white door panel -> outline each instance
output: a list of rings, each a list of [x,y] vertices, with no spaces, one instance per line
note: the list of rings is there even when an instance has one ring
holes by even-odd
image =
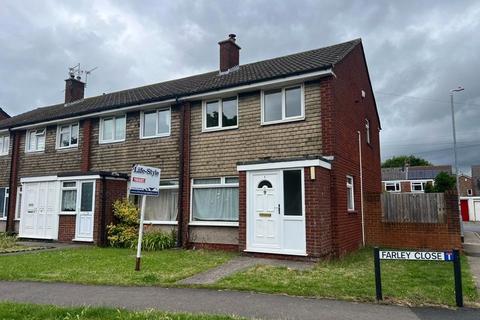
[[[85,182],[80,182],[79,195],[80,193],[79,200],[77,206],[76,231],[75,240],[82,241],[93,241],[94,216],[95,182],[93,181],[87,181]]]

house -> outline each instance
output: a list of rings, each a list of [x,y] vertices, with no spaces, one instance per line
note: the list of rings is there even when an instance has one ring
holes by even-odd
[[[256,254],[312,258],[341,254],[361,247],[363,231],[363,193],[381,192],[379,134],[380,124],[361,40],[355,40],[331,46],[249,64],[240,64],[240,48],[233,34],[221,42],[219,70],[141,87],[85,98],[83,81],[73,74],[66,80],[65,102],[40,108],[0,121],[0,134],[6,142],[0,161],[0,189],[5,193],[2,228],[26,238],[92,242],[105,245],[105,228],[113,219],[111,202],[127,195],[128,175],[134,163],[161,168],[160,196],[147,198],[145,224],[150,228],[177,229],[181,246],[239,250]]]
[[[452,175],[452,167],[448,165],[441,166],[412,166],[389,168],[381,168],[382,180],[382,190],[388,192],[424,192],[425,186],[429,183],[433,184],[436,176],[441,172],[446,172]]]
[[[472,177],[472,181],[473,195],[476,196],[480,196],[480,165],[472,165],[471,168]]]
[[[10,115],[7,113],[1,108],[0,109],[0,121],[4,119],[10,118]]]
[[[472,177],[469,176],[464,174],[460,174],[458,178],[459,184],[459,196],[464,197],[472,196],[474,195],[473,190],[474,190]]]

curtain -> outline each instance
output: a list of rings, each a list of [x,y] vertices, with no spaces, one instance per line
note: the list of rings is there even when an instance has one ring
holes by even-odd
[[[177,217],[178,207],[178,189],[160,189],[159,196],[157,197],[147,197],[145,208],[145,220],[150,221],[176,221]]]
[[[238,188],[228,187],[230,188],[201,188],[193,189],[193,221],[238,221],[239,202],[238,199]]]
[[[62,211],[76,211],[76,190],[63,190],[62,193]]]

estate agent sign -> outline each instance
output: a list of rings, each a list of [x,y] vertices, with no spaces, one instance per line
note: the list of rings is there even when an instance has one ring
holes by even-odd
[[[129,193],[133,195],[141,195],[142,197],[139,226],[139,234],[137,248],[136,264],[135,268],[136,272],[140,270],[142,241],[143,237],[143,224],[145,213],[146,196],[158,196],[159,192],[160,176],[161,170],[157,168],[139,165],[140,164],[135,164],[132,169],[130,183]]]

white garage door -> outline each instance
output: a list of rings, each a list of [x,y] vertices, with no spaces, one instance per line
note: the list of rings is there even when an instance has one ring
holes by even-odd
[[[25,238],[52,239],[58,239],[58,233],[59,189],[59,183],[56,181],[42,182],[23,183],[20,229],[19,236]]]

